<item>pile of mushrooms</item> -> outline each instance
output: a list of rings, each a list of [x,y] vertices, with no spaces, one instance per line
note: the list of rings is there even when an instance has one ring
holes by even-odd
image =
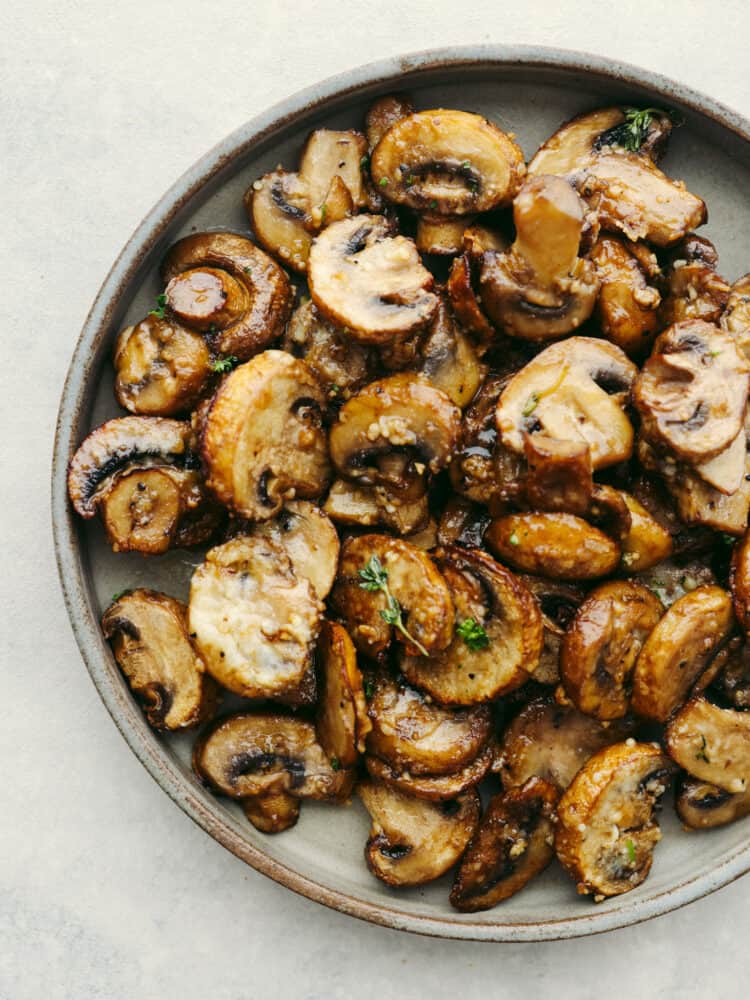
[[[138,586],[114,597],[101,618],[116,661],[151,725],[164,734],[200,727],[192,758],[197,781],[237,803],[258,832],[275,835],[297,824],[303,799],[344,804],[356,793],[371,818],[364,859],[373,875],[392,887],[421,885],[451,872],[450,904],[462,913],[492,908],[519,891],[557,857],[581,893],[597,901],[635,889],[648,876],[660,834],[655,811],[676,781],[675,809],[686,829],[706,830],[750,815],[750,468],[747,407],[750,384],[750,275],[731,284],[719,274],[716,248],[693,231],[707,219],[704,202],[658,168],[674,123],[665,111],[611,107],[566,122],[527,163],[513,136],[478,114],[450,109],[417,110],[407,95],[387,95],[369,109],[363,131],[316,129],[305,144],[296,169],[278,168],[251,183],[243,200],[256,242],[225,230],[188,235],[168,250],[154,309],[116,337],[114,394],[125,413],[92,430],[69,461],[70,504],[84,520],[100,515],[112,550],[156,557],[175,547],[202,550],[185,600]]]

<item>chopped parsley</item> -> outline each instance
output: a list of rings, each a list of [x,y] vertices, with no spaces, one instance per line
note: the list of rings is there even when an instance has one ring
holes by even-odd
[[[117,601],[124,596],[128,592],[127,588],[112,595],[111,602],[113,603]]]
[[[526,417],[532,414],[536,408],[539,402],[539,393],[533,392],[528,398],[522,411],[522,416]]]
[[[368,155],[363,155],[360,160],[360,170],[366,170],[369,164],[369,159]]]
[[[636,855],[635,848],[634,844],[632,840],[628,838],[625,842],[625,844],[629,860],[631,863],[635,863],[636,859]]]
[[[370,678],[365,678],[363,682],[363,689],[366,700],[370,700],[374,693],[375,686],[373,680]]]
[[[386,186],[388,183],[388,179],[384,176],[379,182],[380,187],[381,186]]]
[[[517,533],[514,531],[509,535],[509,540],[512,545],[516,546],[520,544],[520,540]]]
[[[153,315],[160,319],[164,319],[167,302],[167,298],[166,294],[161,294],[157,296],[156,303],[156,308],[150,310],[149,315]]]
[[[434,210],[438,207],[438,203],[437,200],[432,200],[430,203],[430,208]]]
[[[338,758],[334,756],[330,760],[331,768],[335,771],[339,771],[341,767],[341,764]]]
[[[219,374],[226,374],[234,369],[240,361],[234,356],[228,356],[226,357],[217,359],[212,363],[211,368],[212,372]]]
[[[490,641],[486,631],[474,618],[467,618],[460,623],[456,629],[456,633],[464,642],[467,647],[472,651],[477,651],[485,648],[489,645]]]
[[[362,589],[372,592],[382,592],[387,600],[387,607],[379,612],[382,619],[388,624],[393,626],[413,645],[417,648],[422,655],[429,656],[428,651],[411,634],[404,625],[401,606],[396,598],[392,595],[388,583],[388,570],[383,567],[377,555],[373,554],[363,569],[358,570],[361,581],[359,585]]]
[[[327,204],[322,204],[320,209],[321,219],[321,225],[325,222],[327,211]]]

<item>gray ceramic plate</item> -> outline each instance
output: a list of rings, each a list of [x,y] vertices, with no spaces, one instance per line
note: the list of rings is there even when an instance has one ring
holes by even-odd
[[[393,892],[369,875],[362,856],[369,823],[358,802],[345,809],[306,802],[298,827],[274,839],[255,832],[233,804],[217,799],[197,784],[189,768],[189,738],[161,739],[149,729],[132,698],[99,631],[98,618],[114,592],[129,586],[150,585],[182,598],[199,555],[178,551],[150,561],[135,555],[114,556],[104,543],[100,526],[73,521],[65,496],[66,461],[89,429],[118,412],[112,394],[111,346],[118,329],[145,314],[158,294],[157,264],[165,248],[183,233],[208,228],[248,229],[240,200],[247,184],[279,162],[294,165],[305,135],[314,127],[357,127],[371,98],[397,88],[412,91],[419,107],[454,107],[477,111],[517,135],[527,156],[564,120],[581,111],[612,101],[673,107],[685,116],[685,126],[675,132],[665,168],[708,202],[711,218],[704,231],[720,248],[722,273],[731,280],[750,268],[750,124],[727,108],[655,74],[580,54],[552,50],[492,47],[441,50],[377,63],[324,82],[280,104],[239,129],[195,165],[168,192],[139,227],[106,278],[77,344],[61,402],[53,472],[53,518],[61,579],[74,631],[87,667],[113,719],[138,758],[179,806],[211,835],[253,867],[295,891],[350,914],[396,928],[449,937],[494,940],[537,940],[584,935],[623,926],[669,911],[728,883],[750,868],[750,819],[722,830],[701,834],[682,833],[669,804],[663,814],[664,835],[650,877],[638,890],[595,906],[576,895],[572,882],[555,865],[523,892],[493,911],[459,916],[449,908],[447,879],[421,889]]]

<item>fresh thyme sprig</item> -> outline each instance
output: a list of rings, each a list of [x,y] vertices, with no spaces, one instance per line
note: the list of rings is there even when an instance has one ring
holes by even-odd
[[[643,144],[647,136],[652,119],[665,114],[664,110],[652,107],[643,109],[631,108],[624,108],[625,121],[618,129],[618,138],[622,146],[628,151],[637,152]]]
[[[460,623],[456,629],[456,633],[464,642],[467,647],[472,651],[477,651],[488,647],[490,643],[489,637],[483,627],[473,618],[467,618]]]
[[[373,554],[365,566],[358,571],[361,579],[359,586],[370,592],[383,592],[387,602],[387,607],[379,612],[382,619],[397,629],[423,656],[429,656],[428,651],[411,634],[404,625],[402,614],[402,610],[398,601],[391,593],[388,583],[388,571],[381,563],[377,555]]]

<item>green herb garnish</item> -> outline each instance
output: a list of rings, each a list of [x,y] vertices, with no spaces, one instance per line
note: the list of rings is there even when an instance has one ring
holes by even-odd
[[[469,160],[465,160],[464,162],[463,160],[462,167],[465,169],[469,169],[471,165],[470,161]]]
[[[153,315],[160,319],[165,318],[165,311],[167,304],[167,298],[166,294],[161,294],[157,296],[156,303],[157,303],[156,308],[150,310],[149,315]]]
[[[699,750],[695,755],[695,760],[701,760],[707,763],[710,763],[710,760],[706,752],[707,745],[707,741],[705,735],[701,734],[701,746]]]
[[[388,183],[388,179],[384,176],[379,182],[380,187],[381,186],[386,186]]]
[[[116,602],[128,592],[127,588],[112,595],[111,602],[112,603]]]
[[[325,222],[327,211],[327,204],[322,204],[320,209],[321,217],[321,225]]]
[[[533,392],[528,398],[522,411],[522,416],[526,417],[532,414],[536,408],[539,402],[539,393]]]
[[[467,647],[472,651],[477,651],[489,646],[490,641],[486,631],[474,618],[467,618],[460,623],[456,629],[456,633],[464,642]]]
[[[374,693],[375,686],[373,681],[370,677],[363,680],[363,689],[366,700],[370,700]]]
[[[514,531],[509,535],[509,540],[512,545],[516,546],[520,544],[520,540],[517,533]]]
[[[340,760],[335,756],[330,759],[331,768],[335,771],[339,771],[341,767]]]
[[[651,122],[654,117],[666,114],[662,109],[654,108],[637,109],[632,108],[624,108],[625,122],[618,129],[618,138],[622,147],[629,151],[636,152],[641,148],[647,136]]]
[[[369,155],[363,155],[360,160],[360,169],[363,170],[367,169],[369,162]]]
[[[382,592],[386,598],[387,607],[379,612],[382,619],[387,623],[393,626],[413,645],[417,648],[422,655],[429,656],[428,652],[410,633],[405,627],[399,602],[391,593],[388,583],[388,570],[383,567],[377,555],[372,555],[364,568],[359,570],[361,581],[358,586],[370,592]]]
[[[634,843],[631,839],[626,839],[625,844],[630,862],[633,863],[636,861],[636,855]]]
[[[226,374],[234,369],[240,361],[234,356],[228,356],[226,357],[217,359],[212,363],[211,368],[212,372],[219,374]]]
[[[434,210],[438,207],[438,203],[437,200],[432,200],[430,203],[430,208]]]

